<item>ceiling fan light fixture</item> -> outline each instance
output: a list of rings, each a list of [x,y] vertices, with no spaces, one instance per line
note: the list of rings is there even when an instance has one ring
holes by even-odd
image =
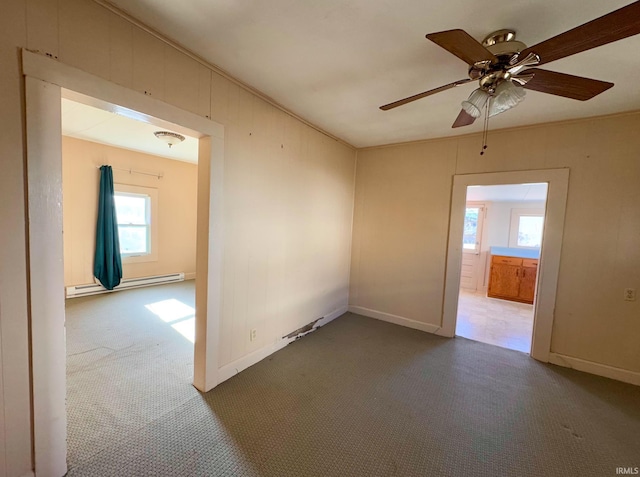
[[[478,88],[472,92],[467,100],[462,102],[462,108],[466,113],[475,118],[480,117],[482,110],[487,102],[489,95],[488,93],[480,88]]]
[[[179,143],[185,140],[184,136],[177,133],[172,132],[168,131],[157,131],[153,133],[157,138],[163,141],[168,144],[169,148],[170,148],[174,145]]]
[[[516,86],[512,81],[504,81],[498,85],[495,92],[489,107],[489,116],[491,117],[508,110],[516,106],[525,99],[526,92],[522,86]]]

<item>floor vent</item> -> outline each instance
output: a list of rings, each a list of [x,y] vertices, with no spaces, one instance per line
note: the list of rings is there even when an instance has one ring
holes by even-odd
[[[173,273],[175,274],[126,279],[122,280],[120,284],[112,290],[108,290],[99,283],[66,287],[66,298],[72,298],[77,297],[117,291],[128,289],[175,282],[184,281],[184,273]]]

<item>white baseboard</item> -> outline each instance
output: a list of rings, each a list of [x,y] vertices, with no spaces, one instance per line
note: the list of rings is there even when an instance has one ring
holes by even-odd
[[[455,334],[455,330],[451,332],[442,327],[438,327],[438,329],[433,333],[439,336],[450,338],[454,338]]]
[[[336,318],[347,312],[347,306],[343,306],[326,315],[315,323],[312,329],[295,337],[287,338],[281,338],[275,342],[261,348],[247,355],[219,368],[218,375],[218,384],[223,382],[274,353],[278,351],[297,339],[332,321]]]
[[[555,353],[550,353],[549,358],[549,362],[553,364],[593,374],[628,383],[640,386],[640,372],[631,371],[594,362]]]
[[[348,306],[345,305],[324,316],[324,317],[317,321],[314,327],[311,331],[315,330],[317,328],[325,325],[342,315],[348,311]],[[300,335],[297,337],[304,336],[305,335]],[[294,340],[298,337],[291,339]]]
[[[363,307],[350,305],[347,310],[354,313],[399,325],[431,333],[437,334],[441,327],[436,325],[420,322],[407,318]]]
[[[284,339],[279,339],[279,340],[255,351],[245,356],[219,368],[218,375],[218,384],[223,382],[274,353],[285,347],[292,340]]]
[[[84,296],[88,296],[98,294],[111,293],[122,290],[158,285],[162,284],[180,282],[184,280],[184,273],[173,273],[162,275],[128,278],[122,279],[119,285],[113,288],[113,290],[108,290],[94,277],[95,283],[71,286],[66,287],[66,298],[72,298]]]

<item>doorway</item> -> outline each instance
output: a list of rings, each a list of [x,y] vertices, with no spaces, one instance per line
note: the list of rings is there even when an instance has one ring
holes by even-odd
[[[29,287],[30,299],[32,394],[34,450],[36,473],[44,475],[64,475],[66,471],[66,380],[63,246],[62,221],[61,99],[63,90],[97,101],[103,109],[124,114],[139,114],[140,119],[159,118],[159,126],[166,122],[180,126],[179,133],[185,132],[198,138],[199,145],[197,241],[196,335],[193,385],[205,392],[217,385],[218,369],[217,361],[222,277],[224,126],[161,102],[45,57],[22,50],[22,64],[25,77],[27,157]]]
[[[474,185],[467,187],[460,286],[457,311],[456,335],[473,340],[527,353],[530,352],[533,332],[535,295],[541,246],[543,237],[547,190],[547,183],[529,184]]]
[[[177,126],[170,127],[172,146],[154,136],[155,131],[166,131],[168,125],[161,127],[66,98],[63,90],[62,105],[62,182],[63,200],[66,369],[67,463],[71,471],[81,469],[100,453],[197,395],[192,385],[194,365],[198,138],[172,132]],[[95,279],[93,265],[98,207],[100,168],[104,164],[112,169],[116,222],[123,277],[112,293],[108,291]]]
[[[533,336],[530,353],[533,358],[548,363],[551,350],[551,339],[563,233],[569,176],[569,169],[543,169],[533,170],[454,175],[453,185],[444,290],[442,324],[437,333],[443,336],[454,337],[456,332],[458,301],[460,291],[464,228],[468,186],[478,186],[535,183],[548,183],[546,214],[544,220],[545,231],[540,249],[536,297],[533,307],[534,313]]]

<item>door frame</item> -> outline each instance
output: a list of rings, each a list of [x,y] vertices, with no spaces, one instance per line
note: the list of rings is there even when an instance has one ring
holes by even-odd
[[[534,323],[531,356],[539,361],[548,362],[551,350],[551,341],[558,280],[569,179],[569,168],[563,168],[456,175],[453,178],[453,184],[446,268],[442,327],[437,334],[450,337],[454,337],[456,327],[462,253],[462,241],[467,187],[473,185],[481,186],[548,182],[545,222],[538,271],[536,294],[534,301]]]
[[[218,383],[219,331],[222,309],[223,251],[223,196],[224,126],[220,124],[46,57],[22,49],[22,64],[25,83],[27,162],[28,291],[29,303],[34,465],[36,475],[58,477],[67,473],[66,416],[66,365],[62,204],[61,96],[69,97],[161,126],[166,123],[173,130],[199,138],[198,167],[196,270],[196,339],[194,345],[194,386],[201,391],[208,391]]]

